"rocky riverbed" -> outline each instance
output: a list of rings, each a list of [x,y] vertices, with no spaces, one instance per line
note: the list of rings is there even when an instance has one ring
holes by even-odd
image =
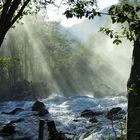
[[[103,140],[109,135],[113,140],[113,137],[119,136],[121,132],[120,127],[120,123],[125,121],[126,114],[127,108],[127,98],[123,96],[115,97],[97,98],[86,96],[78,96],[66,97],[54,94],[47,98],[48,99],[43,99],[39,100],[40,105],[38,109],[35,105],[36,101],[14,101],[2,102],[0,105],[0,127],[1,133],[0,140],[37,140],[38,136],[39,119],[44,119],[47,123],[47,121],[54,120],[56,128],[59,132],[65,133],[66,137],[75,140],[75,139],[82,140]],[[10,124],[14,125],[14,130],[12,134],[4,135],[5,130],[3,130],[5,125]],[[45,125],[45,129],[44,138],[47,134],[47,125]]]

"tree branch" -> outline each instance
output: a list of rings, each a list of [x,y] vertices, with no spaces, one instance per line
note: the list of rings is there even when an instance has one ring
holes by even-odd
[[[18,19],[21,15],[22,17],[23,11],[30,1],[31,0],[26,0],[22,6],[17,14],[12,20],[9,24],[6,31],[7,32]]]
[[[102,15],[112,16],[116,17],[120,17],[118,15],[106,13],[104,12],[97,12],[100,13]],[[129,20],[134,21],[140,21],[140,19],[134,19],[128,18]]]
[[[8,12],[7,16],[6,23],[10,23],[10,22],[13,17],[15,12],[18,8],[21,2],[21,0],[14,0],[12,3],[12,4]]]
[[[0,36],[2,36],[3,30],[7,16],[7,13],[10,6],[12,0],[9,0],[4,3],[2,12],[0,18]]]

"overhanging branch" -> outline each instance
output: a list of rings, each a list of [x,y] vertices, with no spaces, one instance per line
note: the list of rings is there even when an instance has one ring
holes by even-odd
[[[28,4],[30,1],[31,0],[26,0],[22,6],[17,14],[10,22],[7,28],[6,33],[18,19],[21,15],[22,17],[23,12],[25,8]]]

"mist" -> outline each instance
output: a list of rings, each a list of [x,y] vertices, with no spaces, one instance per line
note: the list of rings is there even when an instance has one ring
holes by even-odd
[[[5,98],[12,96],[11,98],[20,96],[19,98],[24,96],[29,98],[48,97],[50,94],[55,93],[60,94],[65,96],[78,95],[91,95],[95,97],[99,97],[119,95],[126,95],[126,87],[127,81],[129,77],[131,64],[132,44],[124,40],[122,45],[118,46],[113,45],[112,40],[101,33],[98,32],[100,25],[107,25],[111,26],[110,21],[105,22],[103,18],[97,18],[94,22],[86,20],[69,28],[64,27],[59,24],[61,23],[53,22],[46,22],[43,17],[36,15],[38,16],[30,16],[23,18],[22,22],[17,24],[14,29],[9,32],[0,51],[1,60],[9,60],[9,62],[6,66],[2,66],[4,71],[1,71],[1,75],[4,75],[1,81],[3,88],[2,93],[2,97]],[[6,89],[7,82],[9,85],[8,89]],[[22,87],[22,90],[16,90]],[[118,28],[117,26],[112,28]]]
[[[124,94],[126,95],[127,91],[127,82],[129,78],[131,68],[132,60],[132,56],[133,44],[129,41],[125,39],[121,39],[123,43],[117,46],[118,45],[113,44],[113,39],[111,39],[107,36],[100,32],[99,31],[100,27],[105,27],[113,29],[117,31],[121,30],[120,26],[115,24],[111,26],[111,23],[110,18],[106,17],[97,17],[93,20],[95,21],[89,20],[84,20],[81,24],[72,26],[69,30],[72,35],[83,44],[89,48],[91,52],[91,56],[90,60],[89,65],[92,70],[96,71],[96,73],[99,77],[100,81],[96,88],[98,92],[99,88],[103,88],[103,92],[101,94],[106,96],[112,94],[107,92],[112,92],[113,95]],[[106,92],[105,92],[104,87],[105,85],[107,89],[108,88],[113,89]],[[105,9],[103,10],[105,11],[109,8]],[[105,20],[108,19],[107,21]]]

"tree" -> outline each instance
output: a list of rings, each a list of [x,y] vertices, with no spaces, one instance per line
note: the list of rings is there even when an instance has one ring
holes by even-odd
[[[0,0],[0,47],[2,44],[6,34],[9,30],[12,26],[13,28],[14,23],[20,20],[23,16],[24,15],[36,13],[40,10],[40,7],[45,6],[49,4],[54,3],[53,0],[40,0],[38,1],[34,0],[34,4],[32,1],[32,3],[30,2],[31,0]],[[29,6],[29,1],[30,3],[30,5]],[[36,8],[31,8],[34,7]]]
[[[23,12],[25,8],[28,4],[31,1],[29,0],[22,0],[24,1],[20,0],[1,0],[0,3],[0,46],[1,46],[5,36],[8,31],[18,19],[22,17],[23,13]]]
[[[116,23],[121,24],[121,32],[115,32],[115,31],[108,28],[102,28],[99,30],[110,36],[110,38],[114,39],[113,43],[118,44],[122,43],[122,38],[126,37],[128,40],[133,42],[133,47],[134,47],[132,56],[133,60],[133,64],[131,68],[131,71],[129,79],[127,84],[128,94],[128,108],[127,129],[127,140],[135,140],[140,139],[140,117],[139,119],[140,113],[140,6],[128,4],[126,3],[122,5],[114,5],[110,7],[107,13],[104,13],[97,11],[97,5],[96,1],[90,1],[92,0],[87,1],[77,0],[78,1],[71,0],[69,8],[66,10],[65,14],[67,18],[71,18],[75,16],[79,18],[85,17],[89,19],[94,19],[95,16],[109,15],[111,18],[112,24]],[[138,0],[137,3],[139,2]]]

